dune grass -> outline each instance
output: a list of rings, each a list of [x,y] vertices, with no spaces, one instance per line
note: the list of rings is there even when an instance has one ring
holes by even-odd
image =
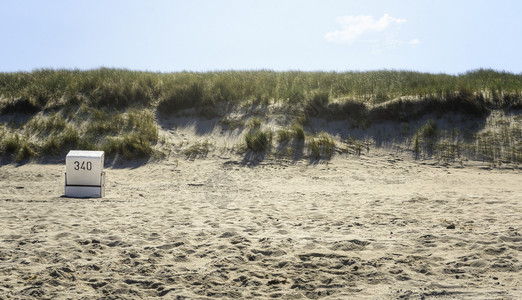
[[[288,126],[276,132],[277,141],[292,139],[305,140],[307,124],[311,118],[348,121],[351,128],[366,129],[379,122],[394,121],[406,123],[421,120],[426,114],[438,118],[451,112],[467,115],[471,118],[484,118],[494,111],[520,111],[522,107],[522,75],[481,69],[458,75],[434,74],[407,71],[335,72],[304,72],[244,71],[157,73],[102,68],[88,71],[40,69],[32,72],[0,73],[0,152],[19,160],[50,155],[60,155],[72,148],[101,149],[111,155],[129,158],[154,155],[158,137],[157,117],[166,117],[178,114],[210,118],[219,117],[229,130],[246,127],[248,131],[245,141],[249,149],[257,152],[270,149],[273,133],[260,129],[264,119],[254,116],[247,120],[230,118],[227,113],[237,107],[256,109],[275,105],[290,118]],[[520,162],[520,135],[518,126],[507,126],[505,130],[491,133],[479,132],[466,136],[452,136],[428,125],[414,129],[410,141],[411,149],[418,154],[445,157],[466,155],[486,160]],[[330,144],[325,137],[316,136],[307,140],[311,153],[325,156],[323,144]]]
[[[121,156],[127,159],[148,157],[154,153],[153,144],[158,141],[158,129],[152,111],[131,109],[121,112],[100,110],[88,108],[79,108],[74,118],[70,116],[64,117],[63,113],[55,112],[47,114],[41,113],[37,114],[24,124],[20,124],[16,126],[4,126],[0,140],[0,150],[13,155],[18,162],[33,157],[64,155],[68,150],[75,149],[93,150],[97,149],[105,151],[107,155]]]
[[[245,124],[245,120],[238,118],[231,118],[227,116],[218,121],[220,125],[229,130],[235,130],[239,128],[242,128]]]
[[[199,141],[195,143],[188,148],[183,151],[187,158],[192,159],[194,159],[200,157],[206,157],[210,150],[210,149],[213,145],[212,143],[207,140],[203,140],[205,141]]]
[[[280,143],[285,143],[289,141],[292,137],[292,134],[290,130],[286,129],[279,129],[277,132],[277,141]]]
[[[247,148],[248,149],[256,153],[260,153],[269,151],[272,146],[273,132],[269,129],[262,130],[258,128],[251,128],[245,136],[245,140]]]
[[[0,73],[0,94],[2,98],[2,113],[20,112],[25,109],[28,113],[45,109],[58,108],[68,105],[82,103],[96,107],[108,107],[114,109],[122,109],[132,106],[157,106],[160,113],[168,114],[182,109],[212,106],[223,102],[232,103],[248,102],[257,104],[279,102],[294,105],[303,105],[309,100],[315,107],[323,107],[335,99],[357,99],[369,104],[378,104],[402,97],[408,96],[424,99],[445,99],[455,103],[465,98],[478,96],[491,106],[506,108],[522,108],[522,75],[481,69],[456,76],[405,71],[337,72],[310,72],[232,71],[199,73],[191,72],[173,73],[165,74],[102,68],[90,71],[68,70],[51,70],[45,69],[27,73]]]
[[[333,156],[335,148],[336,148],[336,144],[334,140],[331,135],[325,132],[321,132],[315,136],[308,138],[307,146],[310,152],[311,157],[315,159],[329,159]]]
[[[507,116],[501,111],[496,111],[493,115],[488,117],[487,122],[493,124],[485,124],[483,129],[469,132],[462,132],[459,128],[453,127],[449,129],[440,129],[434,120],[429,120],[417,129],[412,137],[411,144],[411,148],[416,157],[428,157],[435,158],[444,163],[449,163],[462,162],[470,159],[480,161],[487,162],[494,167],[505,165],[518,165],[522,163],[522,119],[520,113],[515,118]]]
[[[259,129],[261,126],[263,122],[263,120],[261,118],[257,117],[253,117],[249,119],[247,123],[247,127],[250,129]]]

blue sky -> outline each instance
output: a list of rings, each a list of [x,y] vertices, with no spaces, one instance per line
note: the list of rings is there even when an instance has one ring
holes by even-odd
[[[188,0],[184,1],[134,0],[121,1],[105,0],[80,0],[18,1],[0,0],[0,34],[3,42],[0,48],[0,72],[29,71],[40,68],[92,69],[100,66],[162,72],[268,69],[280,71],[291,70],[314,71],[358,71],[388,69],[412,70],[424,72],[457,74],[479,68],[489,68],[522,74],[522,1],[493,0],[489,1],[447,0],[366,0],[362,1],[318,0]]]

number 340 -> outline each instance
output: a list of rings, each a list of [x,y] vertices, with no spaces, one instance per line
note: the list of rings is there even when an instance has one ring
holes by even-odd
[[[83,161],[74,161],[74,170],[92,170],[92,162],[88,161],[87,162]]]

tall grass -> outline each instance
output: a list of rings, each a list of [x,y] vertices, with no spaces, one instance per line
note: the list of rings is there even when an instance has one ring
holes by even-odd
[[[10,128],[3,125],[0,136],[0,151],[11,155],[18,160],[22,160],[33,157],[49,155],[64,155],[68,150],[75,149],[93,150],[98,149],[107,151],[107,155],[120,155],[128,159],[136,157],[147,157],[154,153],[153,146],[158,140],[158,130],[154,116],[151,111],[130,109],[124,112],[107,112],[103,110],[89,109],[84,112],[78,112],[76,118],[72,117],[65,118],[61,113],[43,114],[38,114],[34,116],[21,126]]]
[[[434,74],[407,71],[335,72],[276,72],[268,70],[248,71],[157,73],[102,68],[88,71],[40,69],[32,72],[0,73],[0,112],[2,131],[0,138],[0,151],[20,158],[61,153],[70,147],[103,149],[112,154],[127,157],[150,155],[159,138],[155,115],[168,116],[181,112],[208,117],[222,116],[224,125],[228,119],[221,107],[277,104],[284,111],[292,112],[294,127],[286,128],[292,136],[305,140],[304,124],[313,117],[331,120],[349,120],[352,127],[367,129],[373,122],[390,121],[410,122],[428,114],[442,115],[448,112],[468,114],[472,117],[483,118],[494,109],[514,110],[522,109],[522,75],[485,69],[476,70],[458,75]],[[270,134],[259,130],[256,120],[247,123],[243,120],[228,124],[230,128],[237,128],[247,124],[251,131],[247,144],[256,151],[265,149],[269,143],[263,143],[263,147],[256,146],[256,139],[268,141]],[[519,141],[512,141],[501,148],[513,158],[519,157]],[[429,139],[419,132],[416,143],[420,152]],[[496,155],[487,143],[475,147]],[[496,134],[488,136],[475,136],[479,140],[489,141],[497,138]],[[448,139],[443,151],[450,153],[454,142]],[[16,115],[23,115],[22,121],[10,124]],[[437,152],[438,138],[430,138],[437,141],[433,146],[433,152]],[[277,138],[285,139],[283,133]]]
[[[252,128],[245,136],[245,141],[248,149],[256,153],[260,153],[268,151],[272,147],[272,143],[273,133],[270,129],[263,130],[256,128]]]
[[[310,152],[312,158],[317,159],[323,158],[325,159],[329,159],[333,156],[336,144],[332,137],[328,133],[324,132],[320,132],[316,137],[312,137],[308,139],[307,145]]]
[[[406,71],[336,72],[309,72],[233,71],[198,73],[193,72],[171,73],[165,74],[102,68],[89,71],[43,69],[28,73],[0,73],[0,95],[3,99],[2,113],[13,113],[29,105],[16,105],[17,101],[32,105],[34,110],[56,108],[70,103],[74,104],[85,100],[95,107],[108,107],[114,109],[123,109],[130,106],[147,106],[160,104],[160,111],[166,113],[189,107],[212,105],[223,102],[236,103],[248,101],[255,103],[278,102],[294,104],[309,100],[319,106],[324,106],[334,99],[349,98],[363,100],[368,103],[377,104],[405,96],[444,99],[452,98],[460,91],[466,91],[475,96],[481,95],[486,101],[488,105],[506,108],[511,107],[522,108],[522,75],[483,69],[468,72],[457,76]]]

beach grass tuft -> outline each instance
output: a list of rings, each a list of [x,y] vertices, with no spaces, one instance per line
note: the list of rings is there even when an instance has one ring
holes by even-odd
[[[203,140],[205,141],[200,141],[195,143],[189,147],[190,148],[184,150],[183,152],[187,158],[192,159],[194,159],[200,157],[206,157],[209,152],[212,145],[212,143],[207,140]]]
[[[325,132],[321,132],[316,136],[308,138],[307,146],[310,152],[311,157],[314,159],[329,159],[333,156],[336,145],[334,140],[331,135]]]
[[[245,136],[245,141],[248,149],[256,153],[266,152],[271,149],[272,144],[273,132],[269,129],[262,130],[258,128],[255,128],[248,131]]]

